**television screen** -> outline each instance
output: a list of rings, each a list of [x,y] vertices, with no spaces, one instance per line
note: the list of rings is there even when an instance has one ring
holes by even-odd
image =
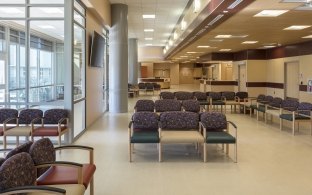
[[[104,55],[105,45],[105,41],[104,37],[100,35],[100,34],[95,31],[94,31],[92,36],[92,40],[90,56],[90,66],[93,67],[103,67],[104,61]]]

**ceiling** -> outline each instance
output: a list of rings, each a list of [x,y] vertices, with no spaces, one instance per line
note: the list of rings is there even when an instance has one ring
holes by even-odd
[[[139,46],[148,46],[145,44],[152,44],[152,46],[165,46],[165,45],[175,26],[179,18],[187,4],[189,0],[110,0],[111,4],[117,3],[128,4],[128,34],[129,38],[137,38]],[[143,19],[142,14],[155,14],[155,19]],[[144,32],[144,29],[154,29],[154,32]],[[154,40],[145,40],[145,38],[151,38]]]
[[[234,52],[249,49],[265,49],[264,46],[274,47],[289,44],[307,41],[310,41],[312,38],[303,39],[304,36],[312,35],[312,26],[303,30],[282,30],[292,25],[312,25],[312,9],[300,10],[295,10],[304,4],[308,0],[256,0],[236,14],[206,33],[200,38],[192,42],[180,51],[166,60],[176,60],[180,62],[196,61],[200,61],[200,56],[208,54],[212,52],[225,52],[220,49],[231,49],[226,52]],[[179,18],[187,4],[189,0],[111,0],[111,3],[123,3],[128,5],[129,13],[128,12],[129,21],[128,25],[129,31],[129,38],[138,38],[140,47],[150,43],[154,46],[165,46]],[[289,11],[277,17],[255,17],[253,16],[263,10],[289,10]],[[157,18],[148,20],[142,18],[142,14],[155,14]],[[218,35],[232,35],[235,37],[219,39],[214,38]],[[144,28],[154,28],[154,33],[144,33]],[[245,41],[258,41],[254,44],[241,44]],[[210,48],[196,48],[200,45],[210,46]],[[145,38],[153,38],[153,41],[146,41]]]

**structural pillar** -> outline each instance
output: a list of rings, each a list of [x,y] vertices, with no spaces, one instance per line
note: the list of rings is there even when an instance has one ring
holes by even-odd
[[[109,55],[109,111],[113,113],[123,113],[128,112],[128,22],[127,18],[128,12],[128,6],[124,4],[111,4],[111,22],[112,24],[109,35],[109,44],[110,48]]]
[[[138,84],[138,50],[138,46],[137,39],[135,38],[130,38],[128,42],[128,54],[129,72],[129,83],[134,85]]]

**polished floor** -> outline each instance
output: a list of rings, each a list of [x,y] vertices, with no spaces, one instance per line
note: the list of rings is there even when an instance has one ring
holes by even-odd
[[[119,114],[106,113],[87,130],[87,132],[74,144],[89,145],[95,148],[95,160],[97,167],[95,178],[95,195],[191,195],[195,194],[202,195],[252,195],[312,195],[312,138],[310,134],[309,126],[301,125],[301,130],[296,136],[292,136],[290,126],[286,124],[283,131],[279,131],[279,124],[277,119],[273,120],[273,124],[265,124],[262,120],[257,121],[255,117],[251,118],[247,115],[232,113],[228,112],[227,118],[238,125],[238,163],[233,163],[232,159],[226,156],[218,146],[212,145],[208,146],[208,154],[207,163],[203,163],[201,156],[197,154],[192,145],[183,144],[171,145],[164,145],[163,162],[159,163],[156,145],[141,144],[135,146],[134,162],[129,163],[128,156],[128,139],[127,126],[133,111],[133,106],[137,98],[129,98],[129,113]],[[197,86],[186,85],[182,86],[174,86],[172,91],[183,90],[198,90]],[[88,155],[75,152],[67,157],[71,159],[86,160]],[[138,98],[148,98],[157,99],[157,95],[142,95]],[[233,147],[230,146],[230,157],[233,157]]]

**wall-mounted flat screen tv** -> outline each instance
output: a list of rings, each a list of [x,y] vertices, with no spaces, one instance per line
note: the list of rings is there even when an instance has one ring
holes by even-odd
[[[95,31],[94,31],[92,36],[92,40],[90,56],[90,66],[93,67],[103,67],[104,61],[105,44],[105,40],[103,36],[102,36],[98,33]]]

